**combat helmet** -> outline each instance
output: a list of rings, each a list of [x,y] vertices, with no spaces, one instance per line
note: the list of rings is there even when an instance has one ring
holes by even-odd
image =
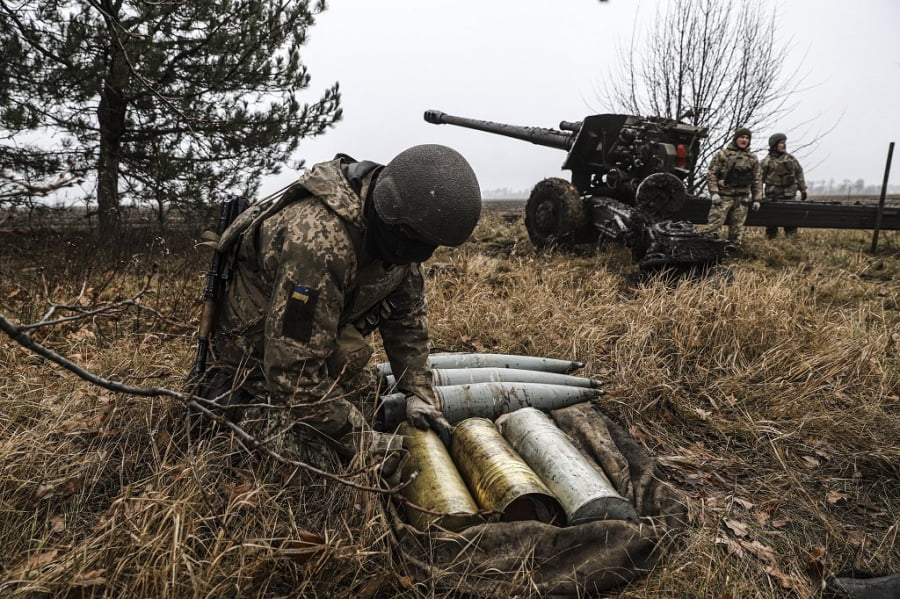
[[[481,210],[481,191],[475,174],[468,162],[461,154],[449,147],[435,144],[424,144],[411,147],[399,154],[386,165],[378,175],[372,195],[374,207],[380,219],[391,226],[403,226],[411,231],[419,241],[432,245],[458,246],[467,240],[476,226]]]
[[[770,149],[775,149],[779,142],[787,140],[787,136],[783,133],[776,133],[769,137],[768,144]]]
[[[746,127],[738,127],[735,132],[734,137],[733,135],[733,140],[737,140],[737,138],[746,135],[747,137],[752,139],[752,134],[750,129]]]

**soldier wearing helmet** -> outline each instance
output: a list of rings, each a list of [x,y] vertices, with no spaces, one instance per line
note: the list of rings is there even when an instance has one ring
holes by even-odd
[[[765,195],[767,200],[794,200],[798,192],[802,201],[807,200],[807,188],[802,167],[794,156],[786,152],[786,144],[787,136],[782,133],[776,133],[769,137],[769,154],[762,159],[761,164]],[[773,240],[778,234],[778,227],[766,227],[766,237]],[[797,227],[784,227],[784,231],[787,236],[791,236],[797,233]]]
[[[750,151],[751,131],[744,127],[738,127],[735,132],[732,142],[715,154],[711,161],[707,177],[708,189],[711,195],[711,205],[706,230],[718,233],[724,224],[728,224],[728,239],[734,246],[739,247],[742,241],[744,224],[749,209],[758,210],[762,196],[761,171],[759,162],[754,154]]]
[[[216,361],[207,378],[205,397],[224,397],[226,403],[244,404],[240,426],[262,437],[281,432],[280,443],[290,444],[294,454],[312,461],[329,446],[346,447],[346,433],[364,428],[361,415],[344,397],[356,387],[373,351],[367,339],[377,328],[400,390],[408,394],[407,417],[413,426],[435,429],[446,441],[450,429],[439,408],[427,363],[429,343],[422,264],[440,246],[457,246],[469,239],[481,212],[481,195],[477,178],[466,159],[448,146],[420,145],[404,150],[386,165],[356,161],[345,154],[313,167],[269,206],[246,211],[222,235],[218,248],[232,256],[235,274],[226,289],[213,346]]]

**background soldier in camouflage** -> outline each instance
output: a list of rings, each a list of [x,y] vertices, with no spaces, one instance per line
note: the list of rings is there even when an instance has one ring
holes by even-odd
[[[786,152],[786,135],[782,133],[776,133],[769,138],[769,153],[761,162],[761,166],[766,200],[794,200],[799,190],[802,202],[807,199],[807,188],[802,167],[794,156]],[[778,227],[766,227],[766,237],[772,239],[778,236]],[[794,235],[797,231],[797,227],[784,227],[785,235]]]
[[[707,177],[707,181],[712,203],[708,217],[708,224],[705,230],[718,233],[723,224],[728,224],[728,240],[738,248],[742,242],[744,223],[749,209],[758,210],[762,196],[761,169],[756,156],[749,151],[751,133],[749,129],[742,127],[737,129],[732,142],[715,154],[711,162]]]
[[[450,427],[440,411],[426,362],[430,347],[421,263],[440,245],[457,246],[470,237],[481,212],[481,193],[473,170],[462,156],[446,146],[424,145],[405,150],[385,166],[340,155],[334,161],[316,165],[268,206],[250,206],[221,236],[218,249],[231,253],[235,274],[226,289],[213,346],[216,361],[206,380],[206,397],[222,397],[232,408],[230,415],[259,440],[268,439],[270,447],[323,468],[335,468],[335,457],[329,448],[345,453],[351,452],[349,433],[364,429],[363,417],[345,397],[356,387],[373,351],[365,338],[377,328],[394,373],[399,373],[397,388],[408,394],[407,419],[418,428],[433,428],[448,439]]]

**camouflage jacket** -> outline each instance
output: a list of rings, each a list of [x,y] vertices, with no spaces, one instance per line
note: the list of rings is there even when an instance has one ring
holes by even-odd
[[[784,152],[770,152],[761,162],[761,166],[766,199],[794,199],[796,192],[806,190],[806,185],[803,170],[799,163],[791,154]]]
[[[708,189],[711,194],[718,194],[727,196],[744,195],[750,194],[752,202],[762,199],[762,177],[760,165],[756,156],[749,149],[743,150],[732,143],[715,154],[710,164],[707,176]]]
[[[397,387],[432,399],[431,374],[426,365],[429,347],[423,275],[421,265],[389,266],[367,255],[361,246],[364,233],[363,202],[373,178],[371,169],[354,189],[342,170],[349,158],[343,157],[316,165],[286,191],[275,205],[279,209],[263,211],[233,242],[232,254],[235,274],[226,289],[214,343],[215,356],[220,366],[249,373],[245,387],[256,395],[269,392],[274,400],[308,402],[343,392],[335,380],[364,368],[373,350],[362,337],[378,327],[394,373],[403,373]]]

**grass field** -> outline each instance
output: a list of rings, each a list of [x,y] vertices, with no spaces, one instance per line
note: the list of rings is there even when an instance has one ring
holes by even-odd
[[[441,249],[431,262],[428,293],[432,338],[437,350],[532,354],[584,361],[580,374],[606,381],[601,407],[659,461],[661,474],[685,496],[690,522],[646,576],[610,595],[623,598],[716,597],[725,598],[818,597],[825,577],[839,572],[878,575],[900,570],[900,232],[882,232],[879,255],[868,255],[871,232],[803,230],[798,238],[766,241],[760,230],[750,229],[741,259],[730,261],[734,282],[690,281],[673,287],[660,280],[628,287],[629,251],[615,246],[577,254],[532,249],[515,207],[497,204],[487,210],[471,242],[453,250]],[[115,393],[89,383],[0,334],[0,597],[452,597],[436,580],[411,578],[396,553],[380,495],[327,481],[250,452],[230,435],[188,440],[182,403],[170,398]],[[148,229],[100,248],[74,234],[23,231],[0,233],[0,312],[40,343],[98,376],[143,388],[181,389],[193,358],[198,302],[208,255],[192,247],[192,235],[156,236]],[[515,597],[535,596],[525,580]],[[359,484],[375,484],[374,474],[354,477]]]

